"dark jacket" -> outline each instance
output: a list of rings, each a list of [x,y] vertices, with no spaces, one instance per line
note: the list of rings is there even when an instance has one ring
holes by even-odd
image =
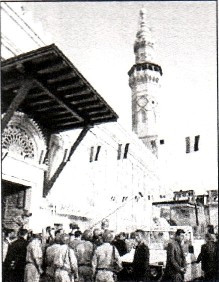
[[[201,262],[201,267],[205,274],[205,278],[207,279],[211,279],[216,278],[217,273],[218,261],[217,246],[215,242],[211,241],[210,241],[201,246],[201,251],[197,259],[197,263]]]
[[[178,241],[174,240],[168,244],[167,249],[167,260],[166,267],[163,279],[163,281],[183,281],[183,272],[180,270],[186,266],[186,262],[184,253],[182,247]]]
[[[149,249],[147,245],[143,243],[140,243],[136,248],[133,261],[133,270],[134,278],[138,281],[147,281],[149,278]]]
[[[117,248],[117,249],[119,253],[120,256],[122,256],[126,254],[127,253],[127,249],[126,242],[124,240],[118,239],[112,244]]]
[[[26,256],[28,241],[21,237],[15,241],[9,246],[7,255],[5,261],[4,265],[5,273],[6,278],[5,281],[9,281],[18,282],[23,281],[24,277],[24,273],[26,262]]]

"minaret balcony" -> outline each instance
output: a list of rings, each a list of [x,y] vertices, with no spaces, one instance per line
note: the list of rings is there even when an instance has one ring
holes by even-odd
[[[159,72],[162,77],[163,71],[162,73],[162,68],[158,65],[153,63],[147,62],[143,63],[133,65],[131,69],[129,70],[128,75],[130,76],[132,75],[134,71],[138,71],[149,70]]]

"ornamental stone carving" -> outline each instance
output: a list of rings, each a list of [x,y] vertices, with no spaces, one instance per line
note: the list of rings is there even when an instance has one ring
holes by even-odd
[[[13,116],[5,129],[2,134],[2,148],[3,154],[8,153],[8,155],[24,160],[30,160],[36,163],[40,164],[43,162],[46,152],[47,147],[46,146],[46,141],[40,128],[36,122],[25,114],[21,112],[15,112]]]

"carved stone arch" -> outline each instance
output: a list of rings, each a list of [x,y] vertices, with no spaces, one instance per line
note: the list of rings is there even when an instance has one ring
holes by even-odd
[[[47,148],[46,144],[46,140],[40,128],[36,122],[32,119],[28,117],[25,113],[19,112],[15,112],[2,134],[2,148],[3,152],[7,152],[8,154],[20,159],[26,160],[30,160],[36,163],[40,164],[44,159],[46,152]]]

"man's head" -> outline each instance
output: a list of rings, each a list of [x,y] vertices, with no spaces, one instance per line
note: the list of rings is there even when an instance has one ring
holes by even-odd
[[[121,232],[119,235],[119,239],[121,240],[125,240],[126,239],[126,235],[125,232]]]
[[[60,242],[60,238],[62,233],[63,233],[63,230],[61,229],[59,229],[55,231],[55,242],[58,243]]]
[[[47,227],[46,228],[46,232],[48,235],[53,237],[54,239],[55,235],[55,231],[54,227],[49,226]]]
[[[102,236],[103,238],[103,242],[107,243],[111,243],[113,241],[114,237],[114,235],[112,231],[108,230],[104,231],[104,232]]]
[[[78,230],[74,232],[74,236],[76,239],[80,239],[82,234],[83,233],[79,230]]]
[[[12,239],[16,238],[15,230],[13,229],[5,229],[4,232],[5,239],[6,238],[10,240],[14,240]]]
[[[144,241],[145,239],[145,232],[142,230],[139,229],[135,231],[135,239],[138,244]]]
[[[216,241],[216,236],[214,234],[208,233],[205,235],[205,238],[206,242],[207,242],[214,241],[212,242]]]
[[[182,229],[177,229],[176,233],[175,234],[175,239],[179,242],[181,243],[184,239],[184,237],[185,231]]]
[[[50,232],[52,228],[51,226],[47,226],[46,228],[46,232],[49,233],[50,233]]]
[[[92,239],[92,231],[90,230],[85,230],[82,235],[82,239],[86,241],[91,241]]]
[[[64,233],[63,232],[60,236],[60,244],[62,245],[70,243],[69,242],[69,235]]]
[[[102,231],[99,229],[97,228],[93,230],[93,238],[96,239],[102,236]]]
[[[26,229],[20,229],[18,232],[18,237],[22,237],[22,238],[26,239],[28,235],[28,230]]]
[[[32,239],[38,240],[42,240],[42,233],[35,233],[35,231],[32,235]]]

